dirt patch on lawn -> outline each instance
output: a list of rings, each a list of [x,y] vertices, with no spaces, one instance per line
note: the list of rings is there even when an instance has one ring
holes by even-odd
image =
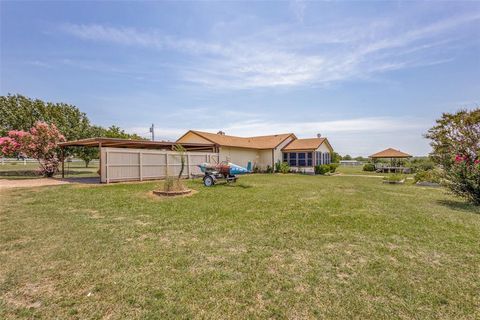
[[[17,188],[26,188],[46,186],[51,186],[68,184],[70,182],[55,179],[51,179],[46,178],[42,179],[27,179],[15,180],[1,179],[0,182],[0,189]]]
[[[21,188],[31,188],[47,186],[53,186],[69,184],[75,184],[86,185],[99,184],[99,178],[67,178],[63,179],[51,178],[40,178],[36,179],[20,179],[16,180],[4,179],[0,179],[0,189]]]

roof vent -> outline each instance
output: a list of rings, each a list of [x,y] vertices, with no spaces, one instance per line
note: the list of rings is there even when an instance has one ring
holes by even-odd
[[[225,132],[223,131],[218,131],[217,134],[220,135],[225,135]]]
[[[319,133],[317,133],[317,138],[321,138],[322,135]]]

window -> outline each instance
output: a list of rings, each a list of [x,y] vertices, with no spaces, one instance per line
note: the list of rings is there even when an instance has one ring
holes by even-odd
[[[290,153],[286,152],[288,153],[283,153],[283,161],[288,163],[290,166],[299,167],[312,166],[313,164],[313,153],[311,152],[298,152],[300,153],[292,152]]]
[[[298,153],[298,166],[306,166],[306,157],[305,153]]]
[[[292,166],[297,166],[297,154],[295,153],[289,153],[289,165]]]
[[[316,152],[316,165],[321,165],[322,163],[322,152]]]

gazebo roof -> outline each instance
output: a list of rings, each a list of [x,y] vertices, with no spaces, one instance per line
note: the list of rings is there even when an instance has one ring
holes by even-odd
[[[389,148],[382,151],[376,153],[372,155],[370,155],[370,158],[408,158],[413,156],[411,155],[392,148]]]

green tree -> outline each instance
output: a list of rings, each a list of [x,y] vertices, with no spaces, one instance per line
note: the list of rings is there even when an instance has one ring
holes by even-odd
[[[342,161],[342,158],[337,152],[333,152],[332,155],[331,162],[334,163],[338,163],[341,159]]]
[[[61,133],[68,141],[96,137],[122,138],[125,139],[144,139],[136,134],[128,134],[118,126],[112,125],[107,129],[97,126],[91,124],[86,114],[82,112],[75,106],[63,103],[57,103],[47,102],[37,99],[32,99],[19,94],[13,95],[9,94],[5,96],[0,96],[0,137],[6,136],[9,131],[16,130],[28,131],[39,121],[55,125]],[[78,147],[76,148],[68,148],[64,151],[66,155],[74,155],[85,161],[87,168],[91,160],[99,157],[98,148],[92,148]]]
[[[432,150],[431,156],[432,160],[443,168],[443,177],[447,186],[452,192],[480,205],[480,107],[471,111],[466,110],[462,110],[456,113],[444,113],[441,118],[436,121],[436,125],[427,131],[426,137],[432,140],[431,142]]]
[[[114,138],[130,139],[135,140],[144,140],[146,139],[136,134],[131,134],[127,133],[122,129],[118,126],[112,125],[107,129],[103,131],[103,137]]]
[[[99,151],[97,147],[76,147],[68,150],[68,154],[73,154],[77,157],[81,159],[85,162],[85,166],[87,169],[90,163],[93,159],[99,159]],[[85,132],[85,137],[87,138],[96,137],[100,137],[104,136],[105,129],[99,126],[90,126]]]
[[[10,130],[30,130],[39,121],[45,122],[49,124],[54,124],[67,140],[73,140],[87,137],[85,133],[90,126],[90,122],[86,114],[82,112],[75,106],[63,103],[58,103],[44,102],[38,99],[31,99],[18,94],[14,95],[9,94],[6,96],[0,96],[0,136],[5,136]]]
[[[145,139],[135,134],[129,134],[117,126],[113,125],[106,129],[99,126],[90,126],[85,132],[85,137],[89,138],[92,137],[121,138],[124,139],[141,140]],[[84,161],[87,168],[90,162],[94,159],[99,159],[99,152],[98,148],[94,147],[77,147],[70,151],[69,150],[69,154],[73,154]]]
[[[352,157],[351,156],[347,154],[348,155],[343,156],[342,159],[343,160],[352,160]]]

